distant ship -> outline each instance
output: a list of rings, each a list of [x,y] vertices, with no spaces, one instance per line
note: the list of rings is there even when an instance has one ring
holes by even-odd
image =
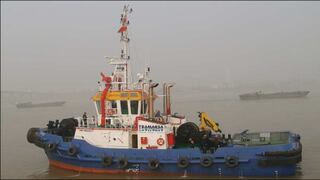
[[[286,98],[294,98],[303,97],[307,96],[310,92],[311,91],[300,91],[284,92],[266,93],[262,93],[260,90],[259,92],[251,93],[247,93],[239,95],[240,99],[243,100],[250,100],[265,99],[269,99]]]
[[[63,101],[56,101],[54,102],[49,102],[37,103],[27,102],[23,103],[19,103],[15,106],[18,108],[26,108],[41,107],[46,107],[61,106],[65,104],[67,102]]]

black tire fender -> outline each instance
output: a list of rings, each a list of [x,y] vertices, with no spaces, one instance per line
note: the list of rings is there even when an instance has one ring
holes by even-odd
[[[57,144],[55,143],[48,143],[46,144],[45,145],[45,150],[49,152],[51,152],[55,150],[57,146]]]
[[[77,155],[78,154],[78,150],[77,147],[72,145],[72,146],[69,147],[68,151],[68,155],[73,156]]]
[[[34,143],[37,139],[36,132],[38,132],[38,129],[36,128],[30,128],[27,133],[27,139],[29,143]]]
[[[110,166],[112,164],[113,160],[114,159],[110,156],[106,156],[102,158],[102,165],[105,166]]]
[[[159,160],[157,159],[150,159],[148,163],[148,167],[152,170],[158,169],[159,167]]]
[[[121,158],[119,158],[118,163],[118,167],[122,169],[126,168],[128,166],[128,162],[127,158],[123,157]]]
[[[238,166],[239,164],[239,158],[236,156],[227,156],[225,160],[225,165],[230,168],[233,168]]]
[[[212,157],[208,156],[202,156],[200,160],[200,162],[201,166],[205,167],[209,167],[213,164],[213,160]]]
[[[185,168],[189,166],[189,159],[186,157],[180,157],[177,162],[177,165],[181,168]]]

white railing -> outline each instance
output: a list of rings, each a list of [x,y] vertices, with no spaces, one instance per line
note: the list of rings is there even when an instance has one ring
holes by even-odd
[[[87,122],[86,125],[82,117],[76,117],[74,118],[78,121],[78,125],[77,127],[93,128],[97,128],[98,126],[98,121],[99,119],[91,117],[92,118],[87,118]],[[135,126],[133,125],[124,126],[120,123],[116,123],[118,124],[106,124],[104,128],[117,128],[117,129],[121,128],[125,129],[129,128],[133,128]]]
[[[78,117],[74,118],[78,121],[78,126],[76,127],[86,127],[93,128],[98,126],[98,122],[97,118],[92,118],[94,117],[88,118],[87,118],[86,122],[84,121],[82,117]]]

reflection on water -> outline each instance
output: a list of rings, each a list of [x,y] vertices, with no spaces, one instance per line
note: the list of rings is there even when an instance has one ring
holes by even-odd
[[[155,177],[156,176],[141,176],[137,175],[119,174],[115,175],[103,174],[94,174],[77,172],[73,171],[69,171],[57,168],[53,166],[49,166],[42,169],[44,170],[39,170],[34,172],[30,175],[25,178],[36,179],[70,179],[150,179],[155,178]],[[265,177],[245,177],[240,175],[239,177],[235,177],[213,176],[195,176],[187,175],[187,173],[186,173],[182,176],[166,176],[162,175],[156,177],[158,179],[266,179]],[[300,179],[302,178],[300,165],[298,165],[297,175],[294,177],[290,177],[290,179]],[[279,177],[271,178],[273,177],[267,179],[284,179],[289,178],[287,177]]]
[[[301,141],[303,145],[302,163],[298,166],[297,175],[290,178],[301,179],[320,178],[320,157],[319,152],[320,146],[318,138],[320,121],[320,93],[312,92],[307,98],[299,99],[283,99],[252,101],[240,101],[234,92],[217,94],[208,92],[189,94],[176,94],[173,92],[174,95],[172,107],[174,111],[187,116],[188,120],[198,123],[197,111],[205,111],[219,123],[223,132],[232,134],[248,129],[252,131],[279,130],[290,130],[300,134],[302,138]],[[33,178],[37,179],[52,178],[75,179],[73,178],[96,179],[113,179],[117,178],[128,179],[154,178],[143,176],[135,176],[123,174],[114,175],[81,173],[77,172],[64,170],[48,165],[48,160],[43,150],[27,142],[26,137],[27,132],[30,127],[43,127],[47,124],[49,120],[53,120],[76,116],[81,116],[83,112],[87,112],[89,116],[94,115],[94,108],[89,97],[94,93],[59,95],[51,96],[68,102],[62,107],[22,109],[17,109],[14,102],[24,101],[26,96],[21,97],[17,95],[13,98],[7,98],[1,93],[1,178]],[[187,175],[176,177],[162,176],[157,178],[175,179],[176,178],[183,179],[198,178]],[[36,100],[38,96],[34,95],[31,97]],[[226,177],[215,177],[214,178],[223,179]],[[48,97],[48,95],[43,95],[43,98]],[[245,178],[241,176],[233,178]],[[38,100],[41,101],[41,94]]]

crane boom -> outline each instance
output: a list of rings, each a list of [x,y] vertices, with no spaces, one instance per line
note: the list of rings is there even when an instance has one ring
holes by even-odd
[[[221,134],[221,131],[219,127],[219,124],[216,122],[211,118],[210,118],[206,112],[197,112],[199,113],[200,121],[200,128],[201,130],[210,129],[214,131],[215,132],[220,132]]]

